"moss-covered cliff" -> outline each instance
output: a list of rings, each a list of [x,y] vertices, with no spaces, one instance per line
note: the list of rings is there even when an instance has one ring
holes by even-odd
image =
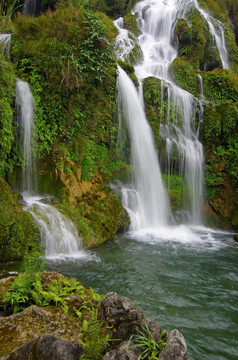
[[[12,32],[11,63],[5,56],[0,56],[0,144],[0,176],[14,186],[22,165],[22,155],[16,145],[17,129],[15,123],[14,94],[16,77],[29,82],[35,101],[35,116],[37,147],[36,152],[38,175],[38,192],[54,196],[59,209],[73,219],[86,246],[93,246],[113,237],[117,230],[128,227],[128,218],[120,203],[106,185],[112,175],[123,170],[125,164],[118,160],[116,145],[117,126],[115,122],[116,102],[116,86],[117,68],[113,45],[117,31],[108,15],[114,18],[120,15],[124,16],[124,26],[131,32],[133,37],[139,35],[135,16],[128,13],[134,1],[91,1],[85,6],[80,2],[50,0],[42,2],[42,11],[47,11],[37,17],[24,17],[21,13],[22,8],[15,9],[24,2],[20,0],[1,4],[0,32]],[[227,225],[237,226],[237,140],[236,142],[238,87],[237,75],[238,65],[237,32],[237,0],[220,0],[216,2],[210,0],[206,2],[198,1],[201,6],[224,23],[225,39],[229,54],[229,62],[232,70],[223,70],[219,54],[215,46],[211,46],[211,38],[207,23],[197,10],[190,11],[185,18],[178,19],[174,29],[178,48],[178,56],[169,67],[170,78],[179,86],[199,99],[203,85],[204,98],[204,120],[201,129],[201,138],[205,151],[208,212]],[[161,94],[161,80],[147,77],[144,81],[144,96],[147,115],[153,129],[156,143],[162,158],[165,145],[161,139],[159,131],[161,122],[165,124],[168,115],[167,90],[165,85]],[[170,194],[173,209],[178,211],[182,207],[181,197],[188,191],[178,173],[170,181]],[[127,61],[119,63],[128,73],[136,85],[139,85],[133,67],[141,53],[139,46]],[[176,166],[177,155],[175,151],[172,160]],[[14,214],[15,203],[9,211]],[[164,182],[169,181],[164,174]],[[22,249],[17,256],[22,257]]]
[[[36,151],[38,186],[38,192],[55,196],[64,212],[73,219],[86,246],[94,246],[115,236],[117,231],[128,226],[128,216],[115,196],[105,184],[112,174],[121,170],[125,165],[117,159],[115,143],[116,137],[116,129],[114,119],[116,105],[115,98],[115,91],[117,71],[112,43],[117,33],[112,21],[103,13],[95,13],[81,6],[67,7],[63,4],[53,12],[48,12],[38,17],[23,17],[22,13],[17,13],[11,25],[13,30],[11,52],[11,60],[15,67],[14,71],[6,58],[0,58],[0,64],[4,71],[0,73],[3,79],[1,110],[1,144],[2,148],[1,163],[1,176],[7,179],[14,186],[22,165],[22,153],[17,146],[16,125],[14,118],[14,92],[16,76],[29,83],[35,100],[35,121],[37,146]]]

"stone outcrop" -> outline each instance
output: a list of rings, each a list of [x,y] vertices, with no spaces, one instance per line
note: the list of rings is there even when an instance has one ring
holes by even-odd
[[[133,343],[129,341],[125,341],[121,343],[116,350],[113,350],[106,353],[102,360],[137,360],[140,354],[139,348],[133,347]]]
[[[187,359],[186,355],[187,351],[187,346],[184,338],[182,334],[176,329],[169,331],[167,335],[167,346],[165,347],[164,348],[160,354],[159,359],[162,360],[182,360]]]
[[[158,323],[148,318],[140,308],[134,305],[130,299],[112,292],[107,293],[100,303],[96,301],[92,294],[78,282],[82,295],[78,294],[75,287],[65,300],[66,312],[52,302],[46,306],[39,306],[33,305],[16,314],[12,314],[10,304],[4,302],[4,294],[9,291],[14,278],[0,280],[0,299],[2,306],[7,310],[0,318],[0,360],[70,360],[79,359],[83,351],[83,346],[78,342],[79,338],[84,341],[87,335],[83,327],[84,318],[90,324],[92,313],[98,312],[97,320],[102,323],[104,334],[108,333],[109,340],[108,347],[100,356],[101,360],[137,360],[145,349],[135,346],[138,340],[137,335],[142,335],[147,327],[153,341],[157,343],[167,343],[157,359],[164,360],[187,360],[186,354],[187,348],[183,335],[176,329],[163,334]],[[52,281],[70,280],[55,272],[42,272],[42,288],[46,290]],[[81,316],[76,316],[77,312],[81,312]],[[85,301],[82,311],[83,298]],[[89,309],[85,308],[88,303]]]
[[[83,351],[83,346],[76,342],[70,342],[49,334],[45,334],[40,337],[33,339],[14,350],[10,355],[5,358],[7,360],[33,360],[37,359],[44,360],[74,360],[79,358]]]
[[[138,347],[134,347],[132,342],[128,341],[131,337],[133,335],[141,333],[146,323],[155,342],[159,342],[161,335],[161,328],[158,323],[148,318],[141,309],[137,307],[127,298],[112,292],[106,294],[105,298],[102,301],[99,311],[99,316],[101,320],[106,321],[109,326],[108,333],[109,331],[109,338],[114,339],[120,339],[121,342],[117,348],[111,351],[107,352],[103,358],[103,360],[137,360],[141,352]],[[177,329],[175,329],[167,333],[166,338],[167,344],[162,351],[159,357],[162,360],[186,360],[187,345],[183,336]]]

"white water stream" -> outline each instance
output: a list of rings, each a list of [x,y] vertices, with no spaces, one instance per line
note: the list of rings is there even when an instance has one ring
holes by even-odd
[[[185,210],[188,210],[190,224],[202,224],[203,184],[203,170],[204,158],[202,145],[199,140],[199,125],[203,118],[202,91],[200,100],[174,84],[169,75],[168,70],[170,64],[177,56],[176,41],[174,35],[174,30],[178,18],[184,18],[194,8],[198,9],[208,24],[211,34],[217,46],[224,67],[229,67],[227,53],[224,40],[224,31],[222,23],[214,19],[198,6],[197,0],[160,0],[156,1],[150,0],[145,0],[136,4],[132,13],[136,15],[137,23],[140,34],[137,39],[123,27],[123,18],[116,20],[115,24],[119,30],[119,34],[117,38],[117,56],[123,60],[128,60],[130,52],[135,44],[139,44],[143,54],[142,59],[134,68],[141,85],[145,77],[154,76],[161,80],[161,93],[167,95],[162,99],[167,101],[167,122],[160,125],[160,136],[166,144],[166,155],[163,155],[166,164],[165,169],[170,177],[174,170],[185,179],[188,187],[189,195],[185,205]],[[139,135],[137,130],[140,126],[141,110],[138,105],[139,97],[135,102],[136,92],[132,85],[128,86],[129,80],[119,72],[119,97],[129,98],[128,103],[134,110],[134,130],[131,132],[131,120],[124,112],[124,116],[127,120],[131,139],[132,157],[132,163],[135,170],[135,174],[140,173],[140,181],[135,175],[133,184],[129,186],[131,197],[136,194],[139,199],[151,199],[146,202],[137,202],[137,206],[129,206],[129,211],[133,225],[135,219],[144,218],[144,221],[137,221],[137,230],[151,227],[152,222],[156,228],[167,221],[163,220],[169,218],[168,211],[169,207],[164,199],[167,195],[160,197],[163,192],[161,182],[160,169],[153,181],[157,183],[157,189],[151,186],[150,176],[154,176],[153,172],[148,173],[148,158],[141,149],[145,137],[143,129],[140,133],[141,137],[135,141],[132,137]],[[150,208],[151,200],[157,198],[152,206],[158,218],[156,223],[153,216],[149,215],[148,209]],[[128,186],[123,191],[123,201],[128,207]],[[134,154],[138,150],[141,160],[136,160]],[[174,156],[177,152],[177,158],[174,166]],[[140,161],[140,170],[137,169]],[[137,141],[139,146],[135,147]],[[146,175],[141,175],[144,171]],[[135,229],[134,224],[131,229]],[[146,184],[145,178],[148,180]]]
[[[131,142],[132,159],[132,163],[134,167],[134,187],[131,192],[131,188],[123,188],[123,204],[131,216],[131,229],[135,230],[143,228],[156,228],[162,225],[167,225],[169,218],[169,203],[163,185],[158,160],[155,148],[151,129],[146,119],[142,104],[134,85],[125,72],[119,67],[118,86],[118,103],[119,115],[122,121],[123,118],[127,119]]]
[[[10,59],[10,54],[11,38],[11,34],[0,34],[0,42],[2,46],[2,54],[7,56],[8,59]]]
[[[77,258],[88,257],[89,255],[82,251],[82,243],[72,222],[58,211],[56,208],[46,203],[48,198],[37,195],[36,170],[34,155],[34,100],[28,83],[17,79],[16,90],[16,102],[18,126],[19,126],[22,139],[21,144],[23,151],[23,172],[21,184],[21,189],[26,210],[30,212],[39,225],[42,243],[45,250],[46,257],[52,259]]]

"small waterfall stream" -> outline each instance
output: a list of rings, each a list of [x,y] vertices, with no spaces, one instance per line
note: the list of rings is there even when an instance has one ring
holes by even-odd
[[[11,38],[11,34],[0,34],[0,42],[2,46],[2,52],[3,56],[5,54],[10,61],[10,54]]]
[[[137,24],[140,34],[137,38],[122,27],[124,19],[120,18],[114,22],[120,32],[117,38],[117,56],[123,60],[129,59],[129,55],[135,44],[139,45],[142,51],[141,61],[135,66],[135,72],[142,87],[143,79],[150,76],[158,77],[161,81],[161,92],[167,102],[167,122],[160,125],[160,136],[166,145],[166,154],[159,154],[163,157],[164,171],[168,171],[168,179],[176,166],[176,173],[183,177],[187,184],[189,194],[185,204],[185,210],[188,210],[190,224],[202,224],[203,184],[203,168],[204,162],[203,147],[199,140],[199,126],[203,116],[202,98],[198,99],[191,94],[175,85],[171,79],[168,72],[169,66],[177,56],[177,51],[174,30],[178,18],[185,18],[191,9],[197,8],[207,23],[211,34],[216,44],[224,67],[229,68],[227,53],[224,40],[224,29],[222,23],[214,19],[200,8],[196,0],[172,0],[162,1],[145,0],[136,4],[131,12],[136,15]],[[168,207],[163,200],[156,200],[157,206],[162,210],[156,210],[158,217],[163,213],[167,219]],[[147,189],[147,197],[157,197],[155,193],[148,195],[149,191],[156,191],[150,185]],[[143,168],[148,177],[147,159],[145,158],[144,158]],[[132,153],[134,153],[134,141],[131,137]],[[148,213],[147,205],[140,213]],[[175,167],[173,166],[175,153],[177,158]],[[130,102],[134,95],[127,94]],[[135,209],[130,208],[131,213],[135,214]],[[128,194],[124,191],[127,195],[124,200],[128,202]],[[139,189],[135,179],[135,188]],[[144,135],[138,142],[142,143]],[[157,178],[159,184],[161,176]],[[201,77],[197,80],[201,83]],[[137,151],[141,152],[140,146]],[[160,191],[158,197],[161,198]]]
[[[85,256],[82,250],[82,243],[72,222],[63,215],[54,207],[46,203],[47,197],[37,195],[36,170],[36,164],[33,153],[34,153],[34,100],[28,83],[17,79],[16,88],[16,97],[17,119],[22,141],[20,141],[23,151],[23,171],[20,189],[22,193],[25,204],[25,210],[30,212],[39,225],[42,243],[45,250],[45,254],[47,258],[51,258],[80,257]]]

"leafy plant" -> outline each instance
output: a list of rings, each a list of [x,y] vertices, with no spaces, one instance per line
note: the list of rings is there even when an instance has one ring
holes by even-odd
[[[84,319],[81,333],[79,335],[79,343],[83,345],[83,353],[80,358],[80,360],[100,360],[108,345],[109,340],[109,336],[106,332],[106,329],[104,325],[101,321],[97,320],[97,310],[91,313],[92,317],[88,320]]]
[[[130,341],[136,342],[132,346],[138,348],[142,351],[138,358],[138,360],[142,359],[146,359],[153,360],[157,359],[159,354],[162,350],[167,344],[165,341],[166,335],[166,330],[162,330],[159,342],[156,342],[153,335],[150,330],[147,323],[145,323],[145,325],[140,333],[141,334],[132,335],[130,339]]]
[[[34,252],[31,256],[27,256],[24,261],[22,267],[23,272],[19,274],[17,278],[15,279],[11,289],[4,297],[4,301],[10,303],[13,309],[14,313],[18,312],[31,304],[32,300],[31,301],[32,296],[31,292],[35,285],[39,283],[41,279],[41,275],[44,267],[44,262],[40,258],[38,252]]]

